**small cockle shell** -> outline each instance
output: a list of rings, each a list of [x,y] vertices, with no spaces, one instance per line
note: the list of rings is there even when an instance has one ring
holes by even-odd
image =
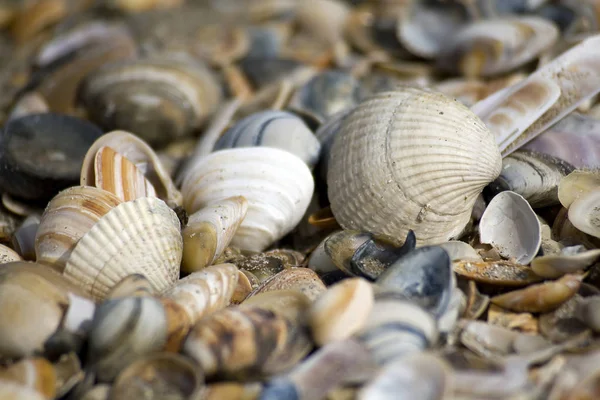
[[[284,150],[264,147],[253,147],[217,151],[199,160],[191,167],[182,185],[182,191],[185,201],[184,205],[188,213],[193,213],[205,206],[232,196],[244,196],[248,201],[248,212],[231,242],[232,246],[251,251],[261,251],[291,231],[300,221],[307,209],[314,190],[314,181],[310,170],[300,158]]]
[[[96,154],[103,147],[109,147],[133,163],[145,176],[155,189],[157,197],[165,201],[169,206],[174,208],[181,205],[182,200],[182,196],[175,186],[170,176],[154,151],[148,144],[133,134],[125,131],[114,131],[105,134],[93,143],[87,152],[82,165],[80,180],[81,185],[93,186],[96,182],[95,169]]]
[[[464,76],[471,78],[505,73],[530,61],[537,57],[556,42],[559,32],[555,25],[543,18],[531,16],[522,16],[502,19],[484,20],[467,25],[454,35],[448,44],[441,49],[441,54],[437,57],[439,67],[456,72],[460,71]]]
[[[585,40],[562,54],[551,62],[543,66],[521,82],[494,94],[474,105],[472,109],[489,127],[496,137],[504,157],[530,141],[576,108],[579,104],[600,92],[600,76],[598,72],[599,56],[595,50],[600,44],[600,34]]]
[[[172,300],[184,308],[189,317],[192,324],[193,324],[202,317],[228,306],[235,290],[238,278],[238,270],[236,266],[232,264],[221,264],[211,266],[206,268],[201,271],[195,272],[181,279],[170,289],[164,293],[163,297],[167,298]]]
[[[182,270],[186,272],[192,272],[200,270],[210,265],[220,256],[231,241],[246,215],[248,207],[248,201],[242,196],[235,196],[209,205],[189,216],[187,226],[182,230],[183,240],[183,249]]]
[[[497,194],[488,205],[481,219],[479,227],[481,243],[490,243],[499,251],[501,255],[509,259],[514,258],[518,262],[525,265],[530,263],[537,254],[541,245],[541,224],[528,202],[519,194],[509,191]]]
[[[189,333],[183,347],[183,352],[198,362],[208,377],[218,376],[245,379],[280,373],[286,371],[307,355],[311,349],[312,345],[306,328],[299,323],[271,311],[256,307],[242,305],[222,310],[199,321]]]
[[[156,290],[160,292],[170,287],[178,278],[183,245],[180,230],[180,222],[176,215],[163,201],[156,198],[144,197],[133,201],[120,204],[105,215],[82,237],[73,250],[64,269],[64,274],[96,299],[103,299],[112,287],[129,274],[140,273],[146,276]]]
[[[88,341],[88,356],[87,360],[100,382],[110,382],[118,375],[121,370],[134,361],[145,355],[162,349],[166,342],[167,334],[167,317],[160,301],[152,297],[126,297],[104,301],[97,309],[93,319]]]
[[[33,389],[38,393],[42,395],[47,399],[51,399],[55,398],[57,389],[56,384],[57,375],[54,367],[50,362],[43,358],[28,358],[7,367],[0,368],[0,381],[9,381]]]
[[[328,172],[328,191],[332,212],[342,227],[386,234],[393,237],[406,237],[408,230],[414,230],[418,243],[423,244],[445,241],[459,235],[469,221],[474,203],[484,187],[499,175],[501,167],[501,157],[491,134],[482,122],[463,105],[441,94],[415,88],[405,88],[392,92],[381,93],[364,101],[347,116],[333,145]]]
[[[114,194],[122,201],[127,201],[134,200],[141,197],[156,197],[156,193],[154,188],[141,171],[129,160],[111,148],[106,146],[100,148],[96,153],[94,165],[94,175],[95,179],[94,186]]]
[[[296,290],[302,292],[312,301],[313,301],[327,290],[325,285],[316,273],[312,270],[308,268],[287,268],[267,279],[251,293],[248,296],[249,298],[260,293],[279,290]]]
[[[519,150],[504,158],[502,171],[500,175],[487,189],[488,193],[495,194],[507,190],[515,192],[523,196],[531,206],[536,208],[559,204],[558,187],[561,179],[573,171],[574,167],[561,159],[531,151]]]
[[[364,327],[357,333],[356,337],[365,344],[371,351],[375,360],[380,366],[400,359],[411,353],[418,352],[436,344],[439,335],[435,319],[430,313],[419,306],[411,302],[390,297],[380,299],[376,295],[374,305]]]
[[[191,361],[182,355],[164,352],[152,354],[142,358],[131,364],[118,375],[110,391],[110,399],[115,400],[145,399],[152,400],[168,399],[199,400],[204,387],[204,378],[201,370]]]
[[[373,289],[369,282],[361,278],[350,278],[342,281],[332,286],[313,303],[309,312],[309,319],[313,337],[317,345],[322,346],[328,343],[348,338],[363,327],[372,309],[374,300]]]
[[[549,312],[557,308],[576,294],[580,287],[583,276],[579,275],[566,275],[558,280],[530,286],[526,288],[496,296],[490,299],[491,303],[513,311],[522,312]]]
[[[82,100],[92,119],[107,129],[124,129],[135,133],[152,145],[164,145],[174,138],[187,136],[200,127],[207,117],[215,110],[221,99],[221,91],[210,71],[202,64],[190,58],[178,58],[168,56],[111,63],[96,70],[86,78],[80,90]]]
[[[288,151],[302,159],[311,169],[319,159],[320,144],[318,140],[305,123],[297,116],[289,112],[272,110],[267,110],[251,114],[238,122],[224,133],[215,144],[214,150],[219,150],[229,148],[260,146],[277,148]]]
[[[105,215],[121,202],[114,194],[89,186],[81,186],[67,189],[56,195],[48,204],[41,218],[35,240],[35,249],[37,261],[51,266],[59,272],[63,272],[68,259],[79,240]]]

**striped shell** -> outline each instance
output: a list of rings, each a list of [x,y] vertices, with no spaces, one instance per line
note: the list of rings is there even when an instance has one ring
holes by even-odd
[[[300,158],[286,151],[267,147],[252,147],[217,151],[199,160],[195,165],[191,166],[182,186],[185,210],[189,213],[193,213],[205,206],[232,196],[244,196],[248,201],[248,210],[245,218],[238,229],[231,243],[235,247],[245,250],[260,252],[290,232],[299,222],[307,209],[314,190],[314,180],[308,167]]]
[[[332,147],[328,173],[328,192],[332,211],[342,227],[392,236],[403,239],[412,228],[419,244],[443,242],[460,234],[469,220],[474,203],[484,187],[500,175],[501,157],[492,134],[473,113],[457,101],[438,93],[412,88],[404,88],[396,91],[378,94],[361,103],[345,120]]]
[[[63,273],[96,299],[103,299],[120,280],[131,274],[139,273],[145,276],[156,290],[160,292],[172,286],[178,278],[182,252],[182,241],[179,221],[175,213],[162,200],[147,197],[120,204],[104,216],[81,239],[73,250]]]

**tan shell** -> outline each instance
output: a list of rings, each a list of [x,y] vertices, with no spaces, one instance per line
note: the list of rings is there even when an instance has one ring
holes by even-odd
[[[583,195],[571,204],[568,211],[568,219],[578,230],[600,239],[600,187],[592,191]]]
[[[53,399],[56,395],[56,382],[57,374],[52,364],[44,358],[30,358],[0,369],[0,381],[11,381],[30,388],[41,394],[48,399]]]
[[[265,147],[249,147],[217,151],[199,160],[191,166],[182,186],[185,210],[189,213],[193,213],[208,205],[232,196],[244,196],[248,201],[248,212],[231,242],[232,246],[249,251],[261,251],[291,231],[300,221],[307,209],[314,190],[314,180],[308,167],[300,158],[284,150]]]
[[[15,261],[21,261],[22,259],[20,255],[15,251],[9,247],[4,245],[0,245],[0,265]]]
[[[190,318],[191,323],[193,324],[202,317],[225,307],[229,305],[237,284],[238,276],[238,270],[236,266],[232,264],[221,264],[208,267],[201,271],[193,273],[178,281],[175,286],[165,292],[164,297],[171,299],[184,308]]]
[[[141,197],[156,197],[156,191],[152,185],[138,168],[128,159],[111,148],[105,146],[100,148],[96,154],[94,166],[95,176],[94,186],[114,194],[122,201],[127,201],[134,200]]]
[[[186,272],[192,272],[200,270],[212,264],[222,253],[229,244],[246,215],[248,207],[248,201],[242,196],[236,196],[212,204],[196,212],[190,216],[187,225],[182,232],[184,244],[182,266],[182,270]]]
[[[109,212],[86,233],[73,250],[63,273],[96,299],[103,299],[113,286],[129,274],[142,273],[152,284],[155,289],[161,292],[177,281],[182,253],[182,240],[180,232],[180,224],[176,214],[160,199],[145,197],[119,205]]]
[[[568,209],[573,202],[593,190],[600,188],[600,174],[596,171],[576,170],[561,179],[558,188],[558,197],[562,206]]]
[[[41,218],[35,240],[36,258],[38,262],[50,265],[59,272],[63,271],[70,255],[78,241],[107,213],[122,202],[111,193],[89,186],[82,186],[67,189],[57,194],[49,203]]]
[[[363,102],[345,119],[332,148],[328,172],[328,191],[332,211],[340,225],[345,228],[384,234],[403,239],[411,228],[415,232],[418,244],[439,243],[459,235],[470,219],[472,208],[484,187],[499,175],[501,167],[501,157],[491,133],[477,117],[461,104],[441,94],[413,88],[405,88],[397,91],[378,94]]]
[[[312,302],[320,295],[326,291],[326,286],[315,272],[308,268],[286,268],[266,280],[247,297],[250,298],[255,295],[271,291],[284,290],[295,290],[303,292]]]
[[[182,196],[175,186],[170,176],[154,151],[148,144],[133,134],[125,131],[114,131],[103,135],[94,142],[87,152],[82,165],[81,176],[80,181],[81,185],[92,185],[96,182],[95,171],[95,160],[97,151],[105,146],[109,147],[129,160],[143,173],[153,186],[156,192],[157,197],[165,201],[169,206],[173,207],[180,206],[182,202]]]
[[[361,278],[350,278],[342,281],[332,286],[314,302],[310,309],[309,316],[313,337],[317,345],[322,346],[330,342],[342,340],[348,338],[361,329],[366,322],[374,302],[373,288],[369,282]]]

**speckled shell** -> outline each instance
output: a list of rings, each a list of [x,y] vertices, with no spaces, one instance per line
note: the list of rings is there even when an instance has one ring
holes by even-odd
[[[67,189],[56,195],[49,203],[41,218],[35,239],[35,249],[37,261],[51,266],[57,271],[62,272],[70,255],[78,241],[107,213],[122,202],[115,195],[100,189],[89,186],[81,186]]]
[[[81,239],[73,250],[63,273],[96,299],[103,299],[114,285],[126,276],[137,273],[144,275],[156,290],[160,292],[172,286],[179,276],[179,270],[182,254],[182,240],[179,221],[176,215],[161,199],[146,197],[120,204],[104,216]]]
[[[248,201],[248,210],[245,218],[238,229],[231,243],[235,247],[245,250],[260,252],[292,230],[299,222],[307,209],[314,190],[314,180],[308,167],[300,158],[284,150],[264,147],[251,147],[217,151],[197,161],[195,165],[191,166],[182,186],[185,210],[189,213],[193,213],[205,206],[232,196],[244,196]]]
[[[501,157],[493,136],[477,116],[457,101],[438,93],[412,88],[404,88],[396,91],[378,94],[361,103],[344,121],[332,147],[328,171],[328,192],[332,211],[340,225],[345,228],[384,234],[398,238],[405,238],[409,230],[414,230],[419,244],[442,242],[459,235],[469,220],[474,203],[485,186],[498,177],[502,164]]]

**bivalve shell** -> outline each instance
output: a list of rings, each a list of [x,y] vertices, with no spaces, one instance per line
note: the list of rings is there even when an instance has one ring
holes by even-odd
[[[314,181],[310,170],[300,158],[284,150],[262,147],[233,149],[217,151],[201,159],[194,165],[190,167],[190,171],[183,182],[182,191],[184,198],[184,206],[188,213],[193,213],[205,206],[232,196],[244,196],[248,201],[248,211],[231,243],[235,247],[251,251],[261,251],[291,231],[300,221],[307,209],[314,190]]]
[[[406,237],[409,230],[414,230],[419,244],[443,242],[460,234],[469,221],[473,205],[484,187],[499,175],[501,167],[501,156],[491,133],[477,117],[460,103],[441,94],[414,88],[405,88],[397,91],[378,94],[361,103],[344,121],[340,131],[333,144],[328,172],[328,193],[334,215],[342,227],[385,234],[394,237]]]
[[[119,205],[109,212],[86,233],[74,248],[64,270],[64,274],[96,299],[103,299],[113,286],[128,275],[138,273],[145,275],[156,290],[160,292],[170,287],[178,278],[183,245],[180,230],[180,224],[176,214],[160,199],[145,197]]]

